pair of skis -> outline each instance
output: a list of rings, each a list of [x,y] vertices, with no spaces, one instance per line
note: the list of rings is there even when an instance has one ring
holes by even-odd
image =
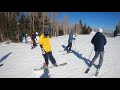
[[[65,52],[65,53],[62,54],[60,55],[65,55],[65,54],[73,53],[73,50],[70,51],[64,50],[63,51],[59,51],[59,52]],[[78,50],[77,52],[79,52]],[[65,51],[66,51],[66,52]]]
[[[64,66],[68,63],[62,63],[60,64],[56,65],[58,66],[53,66],[47,67],[48,69],[61,66]],[[34,71],[38,71],[46,69],[47,68],[42,67],[34,69]]]
[[[99,72],[98,68],[95,73],[95,76],[98,76]],[[89,68],[85,71],[86,75],[90,70]]]
[[[71,51],[67,51],[64,53],[60,55],[63,55],[68,54],[73,52]],[[64,51],[63,50],[63,52],[64,52]]]

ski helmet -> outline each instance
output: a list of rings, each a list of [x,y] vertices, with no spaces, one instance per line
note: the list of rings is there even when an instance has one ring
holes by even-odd
[[[98,32],[102,33],[103,31],[100,27]]]
[[[44,30],[44,35],[47,36],[48,36],[49,32],[49,28],[47,26]]]

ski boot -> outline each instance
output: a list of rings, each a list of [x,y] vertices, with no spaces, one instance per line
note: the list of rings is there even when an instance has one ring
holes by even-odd
[[[48,64],[44,63],[43,62],[43,67],[44,69],[48,68]]]
[[[87,73],[88,73],[90,69],[90,67],[88,67],[88,69],[84,72]]]
[[[55,63],[55,64],[52,65],[55,67],[59,66]]]
[[[101,69],[97,69],[95,75],[96,76],[98,76],[98,74],[100,70]]]

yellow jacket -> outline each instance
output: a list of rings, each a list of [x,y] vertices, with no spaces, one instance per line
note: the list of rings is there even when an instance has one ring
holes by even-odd
[[[49,36],[45,37],[44,34],[42,34],[39,39],[38,44],[43,46],[43,49],[47,52],[48,52],[52,51],[51,47],[50,40]]]

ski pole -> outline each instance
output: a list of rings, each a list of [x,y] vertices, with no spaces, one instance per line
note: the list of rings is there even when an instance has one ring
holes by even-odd
[[[94,46],[91,51],[90,55],[88,59],[89,60],[91,56],[92,52],[94,48]]]

